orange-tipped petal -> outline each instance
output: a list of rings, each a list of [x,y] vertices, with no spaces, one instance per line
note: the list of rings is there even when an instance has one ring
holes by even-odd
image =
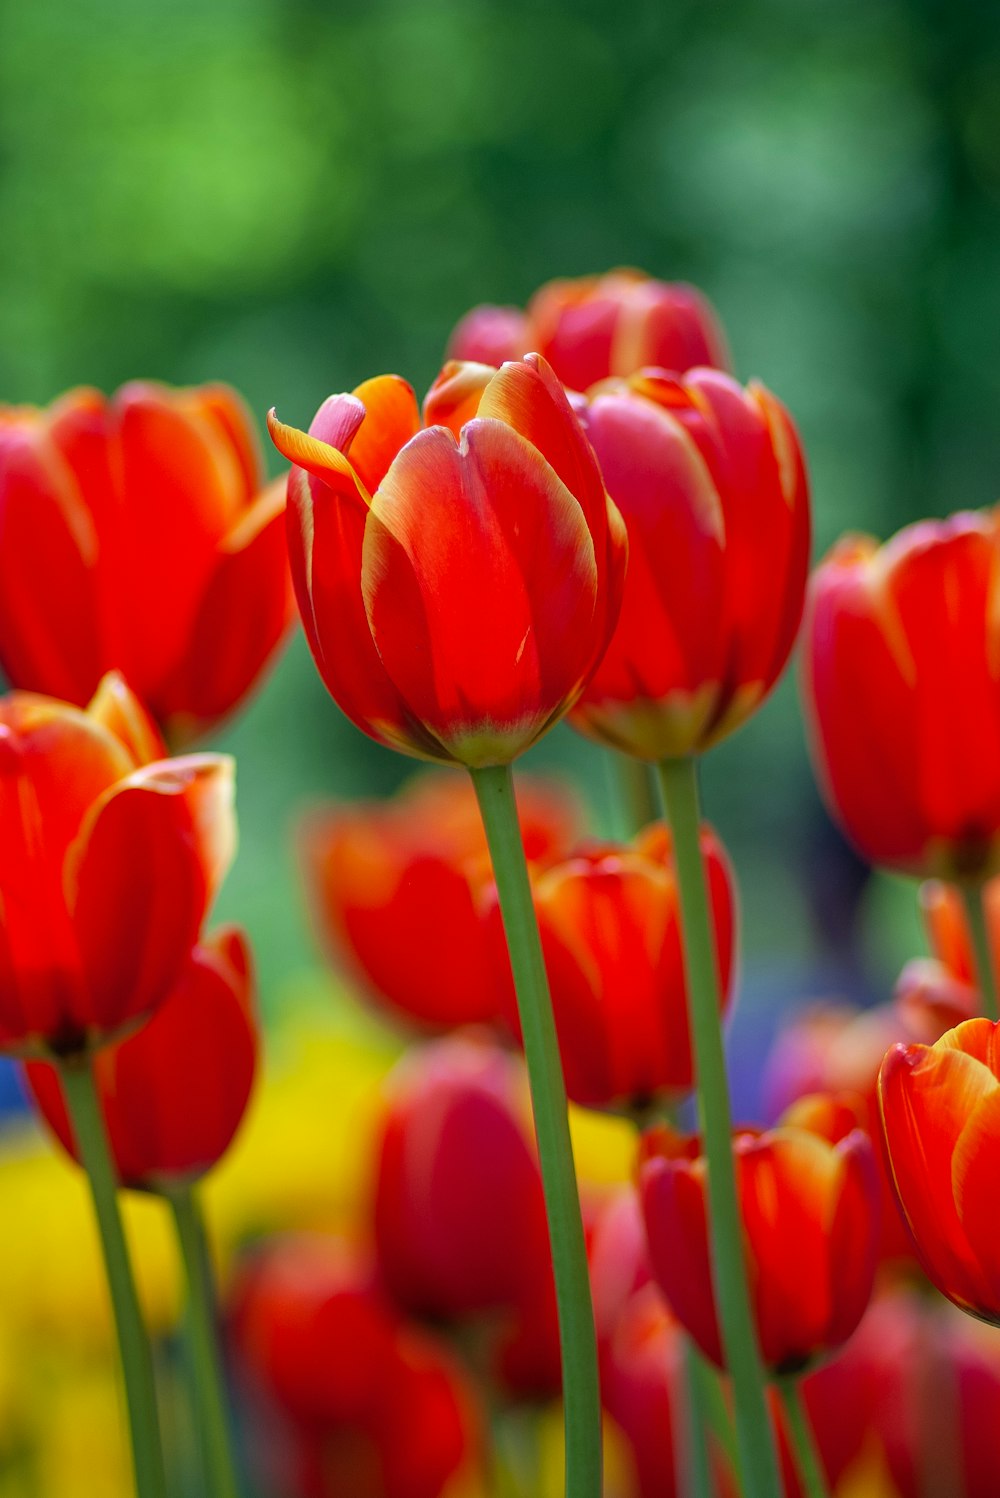
[[[123,744],[132,757],[135,768],[166,757],[166,746],[156,725],[140,701],[130,689],[120,672],[107,672],[99,682],[97,690],[86,709],[89,718],[107,729]]]

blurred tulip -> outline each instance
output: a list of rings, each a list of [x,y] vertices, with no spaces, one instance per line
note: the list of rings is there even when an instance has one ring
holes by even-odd
[[[733,1143],[752,1303],[763,1362],[778,1377],[798,1373],[849,1338],[863,1314],[872,1289],[877,1243],[877,1184],[870,1140],[858,1129],[835,1145],[801,1128],[781,1127],[762,1133],[736,1132]],[[712,1285],[706,1211],[706,1165],[698,1139],[659,1129],[644,1135],[640,1176],[652,1271],[675,1314],[708,1358],[724,1367]]]
[[[257,1052],[249,946],[237,928],[225,928],[204,939],[193,951],[176,985],[150,1021],[134,1036],[99,1051],[94,1067],[109,1141],[121,1184],[137,1188],[162,1189],[188,1184],[216,1164],[228,1148],[243,1117],[251,1093]],[[57,1068],[44,1063],[31,1063],[25,1071],[36,1104],[63,1147],[78,1159]]]
[[[273,1439],[260,1455],[264,1465],[287,1453],[282,1492],[291,1484],[305,1498],[439,1498],[458,1475],[478,1465],[482,1443],[481,1420],[470,1386],[448,1354],[430,1335],[406,1324],[377,1288],[371,1267],[340,1240],[317,1238],[273,1242],[244,1272],[234,1291],[232,1321],[238,1368],[251,1389],[291,1425],[284,1437],[264,1426],[260,1434]]]
[[[545,362],[533,355],[493,373],[483,387],[474,379],[473,415],[459,436],[438,426],[422,430],[413,391],[398,377],[383,376],[323,403],[307,435],[269,417],[272,440],[295,466],[289,483],[289,543],[296,594],[316,664],[330,693],[356,725],[385,745],[418,756],[477,768],[507,763],[537,740],[574,703],[605,649],[618,617],[626,553],[622,520],[605,492],[597,463],[562,389]]]
[[[744,389],[726,374],[700,369],[683,380],[649,368],[627,382],[614,381],[593,390],[580,416],[598,457],[609,492],[623,514],[631,545],[620,626],[570,720],[577,729],[645,761],[700,753],[735,730],[756,710],[786,665],[802,614],[810,539],[808,484],[798,437],[786,409],[758,383]]]
[[[985,1000],[980,993],[967,913],[959,889],[934,879],[921,884],[919,899],[933,957],[914,959],[903,968],[894,994],[901,1013],[905,1014],[917,1040],[931,1044],[947,1030],[982,1013]],[[983,889],[983,908],[994,971],[1000,966],[1000,881],[993,881]]]
[[[653,824],[630,844],[593,846],[537,874],[533,889],[568,1094],[577,1103],[593,1107],[620,1107],[640,1115],[659,1098],[682,1097],[694,1084],[680,928],[679,903],[670,832],[663,824]],[[702,852],[712,901],[723,1002],[728,1005],[733,959],[735,916],[734,882],[727,856],[714,833],[706,826],[702,832]],[[513,990],[510,984],[506,1007],[512,1025],[518,1022]]]
[[[303,842],[307,876],[318,917],[336,954],[364,979],[368,988],[398,1016],[431,1027],[490,1022],[497,1015],[497,985],[492,966],[495,957],[481,910],[492,884],[492,872],[475,793],[467,777],[432,773],[418,777],[390,802],[354,803],[314,812],[305,826]],[[579,830],[580,812],[566,788],[523,776],[516,790],[527,859],[543,866],[567,851]]]
[[[485,1041],[455,1036],[431,1044],[406,1056],[393,1076],[378,1152],[374,1207],[375,1234],[381,1272],[394,1297],[410,1311],[436,1318],[455,1318],[489,1310],[510,1309],[551,1291],[551,1274],[541,1178],[530,1133],[530,1114],[523,1070],[514,1057]]]
[[[1000,1053],[997,1046],[997,1025],[986,1019],[971,1019],[948,1032],[932,1046],[898,1044],[885,1056],[878,1083],[885,1142],[894,1184],[924,1268],[937,1287],[961,1309],[1000,1325],[1000,1249],[996,1237],[994,1188],[1000,1153]]]
[[[153,1012],[166,998],[186,964],[208,906],[233,852],[235,832],[232,810],[233,766],[228,758],[209,754],[143,763],[144,754],[156,748],[155,732],[121,681],[105,681],[87,712],[48,698],[15,692],[0,701],[0,1049],[23,1055],[67,1054],[109,1041]]]
[[[912,874],[981,880],[1000,870],[1000,690],[997,671],[1000,624],[993,602],[1000,555],[997,512],[979,512],[907,526],[882,547],[868,537],[844,538],[814,573],[807,612],[805,690],[815,760],[828,807],[867,860]]]
[[[109,399],[92,389],[73,390],[45,410],[0,408],[0,662],[11,684],[85,704],[108,669],[120,669],[173,740],[190,738],[226,716],[252,688],[291,623],[292,607],[284,535],[282,483],[267,488],[252,419],[235,392],[220,384],[180,390],[148,382],[132,382]]]
[[[522,357],[528,349],[536,349],[549,361],[560,381],[578,392],[609,376],[629,376],[644,366],[655,365],[682,373],[699,364],[726,369],[730,363],[722,328],[710,303],[696,288],[682,283],[664,283],[635,270],[618,269],[602,275],[549,282],[534,295],[524,315],[509,307],[479,306],[466,315],[457,326],[448,345],[451,358],[495,364]]]

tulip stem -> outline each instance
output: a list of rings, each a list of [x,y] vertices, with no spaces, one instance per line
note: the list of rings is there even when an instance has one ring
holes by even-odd
[[[569,1498],[600,1498],[602,1490],[602,1431],[596,1340],[586,1252],[568,1118],[568,1107],[549,989],[515,803],[510,766],[493,766],[471,770],[491,857],[516,992],[533,1109],[546,1206],[558,1312],[562,1366],[566,1454],[566,1493]]]
[[[209,1251],[201,1207],[191,1185],[164,1192],[173,1214],[187,1285],[186,1325],[193,1412],[198,1435],[203,1470],[204,1492],[214,1498],[237,1498],[239,1491],[232,1448],[224,1378],[215,1324],[215,1302]]]
[[[103,1250],[105,1268],[118,1337],[132,1447],[137,1498],[165,1498],[166,1487],[151,1349],[142,1317],[117,1198],[117,1186],[90,1057],[74,1057],[61,1062],[59,1068],[63,1091],[80,1159],[88,1177]]]
[[[720,1020],[719,981],[709,901],[700,844],[700,818],[696,763],[695,759],[665,759],[659,766],[660,787],[672,835],[679,890],[685,968],[697,1083],[698,1114],[708,1166],[708,1209],[713,1281],[723,1349],[733,1388],[737,1442],[745,1498],[773,1498],[781,1489],[776,1453],[768,1415],[764,1377],[749,1296],[732,1143],[732,1124]]]
[[[705,1380],[709,1373],[691,1339],[685,1335],[683,1342],[686,1400],[686,1424],[683,1441],[678,1443],[682,1454],[682,1469],[685,1480],[678,1485],[678,1490],[692,1498],[712,1498],[714,1487],[712,1480],[708,1439],[708,1415]]]
[[[985,901],[985,885],[962,885],[962,893],[972,941],[975,972],[985,1016],[995,1022],[1000,1016],[998,1000],[996,976],[993,964]]]
[[[829,1498],[829,1489],[820,1461],[811,1425],[802,1396],[800,1381],[793,1376],[777,1380],[777,1387],[782,1403],[796,1464],[806,1498]]]

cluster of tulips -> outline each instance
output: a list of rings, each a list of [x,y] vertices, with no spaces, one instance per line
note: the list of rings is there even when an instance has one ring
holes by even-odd
[[[995,962],[1000,952],[1000,649],[1000,527],[989,511],[914,524],[884,545],[851,536],[809,575],[810,523],[806,465],[790,414],[764,387],[734,380],[718,319],[697,291],[622,271],[542,288],[527,309],[478,307],[464,319],[422,408],[404,379],[385,374],[323,402],[307,433],[269,415],[270,436],[292,471],[267,486],[251,420],[231,391],[130,384],[111,398],[76,390],[45,410],[0,410],[0,662],[14,690],[0,701],[0,1047],[20,1061],[36,1109],[89,1176],[119,1339],[138,1498],[165,1498],[175,1477],[161,1438],[156,1380],[120,1215],[121,1187],[160,1195],[173,1215],[186,1274],[190,1376],[205,1498],[255,1491],[318,1498],[430,1498],[543,1492],[554,1442],[540,1409],[562,1398],[557,1460],[569,1498],[992,1493],[1000,1402],[1000,1337],[946,1308],[931,1286],[977,1320],[1000,1323],[1000,1246],[990,1207],[1000,1124]],[[190,747],[243,701],[286,636],[297,606],[321,680],[353,723],[384,746],[435,763],[391,803],[338,806],[311,817],[302,848],[317,918],[335,954],[385,1016],[418,1038],[392,1077],[377,1140],[368,1217],[350,1235],[267,1238],[244,1255],[218,1316],[197,1182],[226,1153],[249,1103],[258,1053],[250,946],[240,930],[202,928],[235,846],[232,761]],[[699,807],[698,759],[756,712],[786,666],[801,626],[811,748],[830,810],[867,861],[917,878],[932,954],[907,965],[892,1001],[870,1012],[811,1007],[780,1035],[767,1074],[770,1126],[733,1125],[722,1039],[739,945],[736,873]],[[511,764],[562,718],[608,752],[637,815],[628,840],[596,842],[567,787],[512,776]],[[569,1107],[616,1114],[632,1132],[632,1173],[612,1187],[577,1178]]]

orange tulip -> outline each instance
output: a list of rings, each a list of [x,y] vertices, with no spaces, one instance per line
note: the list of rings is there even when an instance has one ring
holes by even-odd
[[[324,402],[307,436],[269,417],[272,439],[295,466],[289,484],[289,545],[296,593],[317,667],[334,699],[359,727],[384,744],[417,756],[475,767],[505,764],[535,742],[575,701],[603,653],[618,618],[626,551],[622,520],[606,494],[596,461],[561,387],[544,361],[532,355],[484,378],[473,365],[465,403],[470,413],[458,436],[446,426],[421,430],[413,390],[399,378],[386,375]],[[460,370],[447,372],[453,387],[462,383]]]
[[[163,752],[154,728],[120,680],[106,678],[87,711],[45,697],[13,692],[0,702],[0,1049],[17,1054],[66,1054],[108,1041],[147,1017],[166,999],[188,960],[208,905],[232,855],[235,833],[232,811],[233,765],[227,757],[202,754],[169,760],[150,756]]]
[[[871,1295],[878,1237],[877,1183],[870,1139],[858,1129],[836,1144],[802,1128],[781,1126],[766,1132],[736,1131],[733,1142],[751,1296],[762,1360],[775,1375],[796,1374],[845,1341],[857,1326]],[[697,1137],[684,1138],[662,1128],[644,1136],[640,1174],[652,1270],[672,1309],[707,1357],[724,1367],[712,1282],[707,1224],[706,1163]]]
[[[572,726],[631,755],[651,762],[701,752],[734,731],[754,712],[784,670],[803,609],[810,539],[808,485],[799,440],[786,409],[759,384],[743,388],[725,374],[700,369],[683,380],[649,369],[627,382],[612,381],[591,391],[581,417],[599,459],[608,489],[624,518],[630,538],[630,560],[620,621],[610,646],[572,716]]]
[[[576,1102],[589,1107],[618,1107],[641,1113],[659,1098],[679,1098],[693,1086],[693,1066],[680,927],[679,902],[670,833],[663,824],[652,824],[632,844],[594,845],[534,875],[533,891],[568,1094]],[[728,858],[714,833],[706,826],[702,832],[702,851],[712,903],[723,1006],[729,1003],[735,941],[735,889]],[[516,1003],[509,977],[505,1008],[512,1026],[517,1024]],[[505,971],[498,946],[497,975]]]
[[[216,1164],[231,1143],[249,1102],[256,1064],[257,1042],[248,943],[238,928],[224,928],[196,945],[175,987],[147,1024],[120,1044],[104,1047],[95,1058],[95,1073],[104,1119],[118,1178],[123,1185],[154,1190],[188,1184]],[[30,1063],[25,1072],[35,1103],[63,1147],[78,1158],[57,1068],[45,1063]]]
[[[805,686],[814,756],[827,804],[849,837],[867,860],[913,874],[979,881],[1000,870],[1000,618],[994,605],[1000,557],[1000,512],[981,512],[910,525],[881,547],[869,537],[845,537],[818,568],[812,581],[806,623]]]
[[[583,390],[609,376],[629,376],[644,366],[655,365],[682,373],[698,365],[728,368],[729,360],[723,332],[712,306],[696,288],[680,283],[664,283],[633,270],[617,269],[600,276],[549,282],[534,295],[525,314],[511,307],[480,306],[468,313],[455,329],[448,348],[452,358],[494,364],[521,357],[527,349],[536,349],[549,361],[560,380],[574,390]]]
[[[895,1046],[885,1057],[879,1078],[879,1094],[885,1142],[896,1192],[926,1272],[941,1291],[964,1310],[1000,1325],[1000,1249],[997,1244],[994,1191],[1000,1145],[1000,1050],[997,1043],[997,1024],[979,1017],[964,1022],[930,1045]]]
[[[482,912],[493,886],[487,847],[475,794],[467,777],[431,771],[418,777],[390,802],[354,803],[316,811],[308,818],[303,837],[306,871],[320,925],[329,938],[335,954],[365,981],[366,987],[398,1017],[430,1027],[489,1022],[498,1017],[493,948]],[[565,788],[526,776],[519,779],[517,797],[527,858],[543,866],[566,853],[579,830],[580,812]]]
[[[252,419],[235,392],[220,384],[185,390],[135,381],[108,398],[91,389],[72,391],[45,410],[0,407],[0,664],[13,685],[86,704],[105,671],[120,669],[172,739],[189,738],[226,716],[251,689],[291,623],[292,607],[283,530],[283,485],[266,486]]]

